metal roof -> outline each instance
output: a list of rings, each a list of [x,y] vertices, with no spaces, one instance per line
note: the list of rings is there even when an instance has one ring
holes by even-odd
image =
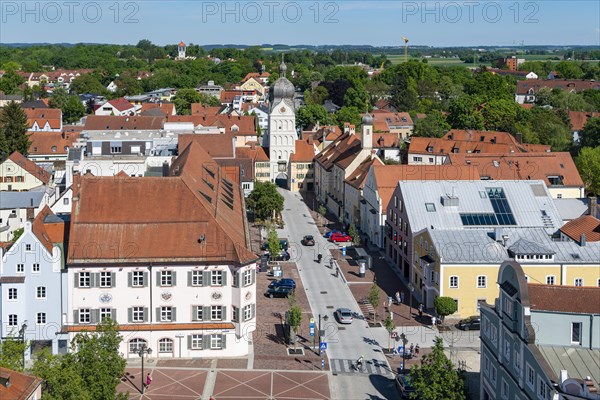
[[[16,192],[0,191],[0,209],[13,209],[24,208],[39,207],[43,198],[45,194],[45,191],[32,191]]]
[[[430,181],[420,181],[400,181],[398,184],[402,193],[412,232],[416,232],[426,228],[443,229],[481,229],[480,226],[465,227],[462,222],[460,214],[467,213],[493,214],[494,210],[486,192],[487,188],[502,188],[516,221],[516,226],[534,228],[545,228],[550,235],[561,227],[563,223],[558,211],[543,181],[488,181],[484,180]],[[531,185],[543,185],[546,192],[546,197],[535,196]],[[444,205],[442,197],[458,197],[458,206]],[[427,211],[425,203],[433,203],[436,211]],[[541,211],[545,211],[545,217]]]
[[[591,377],[597,390],[598,389],[600,380],[600,357],[598,357],[598,349],[592,349],[581,347],[554,346],[538,345],[539,350],[557,376],[559,376],[561,370],[566,370],[569,377],[574,378],[584,379],[588,376]]]
[[[553,199],[554,202],[563,220],[567,221],[576,219],[581,216],[587,213],[588,209],[588,205],[585,199],[573,199],[570,198],[566,199]]]

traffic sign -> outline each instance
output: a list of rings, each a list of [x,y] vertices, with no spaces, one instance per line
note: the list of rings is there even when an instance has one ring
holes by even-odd
[[[327,343],[325,342],[321,342],[320,345],[320,350],[327,350]]]
[[[315,328],[315,323],[314,318],[311,318],[310,321],[310,335],[311,337],[314,336]]]
[[[323,357],[322,359],[322,368],[323,370],[325,366],[325,362]]]
[[[342,249],[342,256],[344,256],[345,258],[346,254],[346,246],[343,246]]]

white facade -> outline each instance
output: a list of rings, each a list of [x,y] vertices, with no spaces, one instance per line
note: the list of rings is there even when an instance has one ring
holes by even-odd
[[[120,349],[126,357],[137,357],[133,350],[142,341],[153,350],[152,358],[195,357],[239,357],[248,355],[248,344],[256,324],[256,263],[239,268],[222,265],[200,266],[196,265],[136,266],[86,266],[70,267],[68,271],[69,307],[67,322],[71,336],[91,324],[95,324],[105,315],[110,316],[119,324],[124,339]]]
[[[385,232],[384,233],[385,221],[387,216],[385,211],[382,207],[382,201],[378,194],[375,176],[374,177],[373,168],[371,168],[368,173],[363,189],[363,203],[361,203],[361,214],[360,229],[367,237],[370,242],[383,249]],[[375,209],[375,212],[370,211]]]
[[[442,155],[438,155],[431,153],[426,153],[422,154],[416,153],[410,153],[409,151],[408,158],[408,165],[442,165],[446,163],[447,157],[446,153]]]
[[[102,116],[112,116],[110,115],[119,116],[125,116],[134,115],[136,112],[136,107],[133,105],[129,108],[123,110],[119,110],[115,107],[109,102],[107,102],[102,105],[95,111],[95,115]]]
[[[285,101],[282,100],[274,105],[269,116],[270,155],[271,169],[271,178],[275,179],[281,174],[286,174],[288,161],[291,155],[295,150],[295,142],[298,138],[295,121],[295,112],[292,107],[288,105]],[[287,176],[284,178],[287,180]]]

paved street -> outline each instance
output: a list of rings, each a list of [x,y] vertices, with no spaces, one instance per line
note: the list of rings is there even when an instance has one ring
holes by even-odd
[[[369,328],[366,322],[356,318],[351,325],[340,326],[335,320],[333,313],[338,307],[346,307],[355,312],[359,311],[358,305],[342,276],[336,277],[333,269],[329,268],[329,249],[338,247],[321,236],[307,206],[303,202],[299,194],[281,190],[285,200],[283,215],[285,227],[277,233],[283,238],[288,238],[292,247],[292,261],[296,261],[301,279],[317,323],[319,315],[328,317],[328,322],[322,321],[322,328],[325,332],[324,340],[327,344],[327,354],[332,363],[331,398],[348,399],[375,399],[396,398],[397,394],[393,384],[393,376],[388,366],[386,359],[374,337],[374,331],[386,331],[382,328]],[[349,367],[349,363],[363,355],[367,363],[364,371],[354,371]],[[302,237],[308,234],[314,236],[317,244],[313,247],[305,247],[300,244]],[[315,260],[320,251],[325,258],[319,265]]]

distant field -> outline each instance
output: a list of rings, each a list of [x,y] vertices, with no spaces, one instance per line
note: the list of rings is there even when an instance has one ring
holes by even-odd
[[[464,63],[464,62],[457,58],[430,58],[426,60],[428,60],[428,64],[436,66],[457,66],[472,67],[473,64]],[[403,55],[387,55],[387,58],[394,64],[398,64],[404,62],[405,59]],[[410,58],[409,56],[409,60],[418,60],[420,59]],[[479,63],[476,65],[480,65]]]

